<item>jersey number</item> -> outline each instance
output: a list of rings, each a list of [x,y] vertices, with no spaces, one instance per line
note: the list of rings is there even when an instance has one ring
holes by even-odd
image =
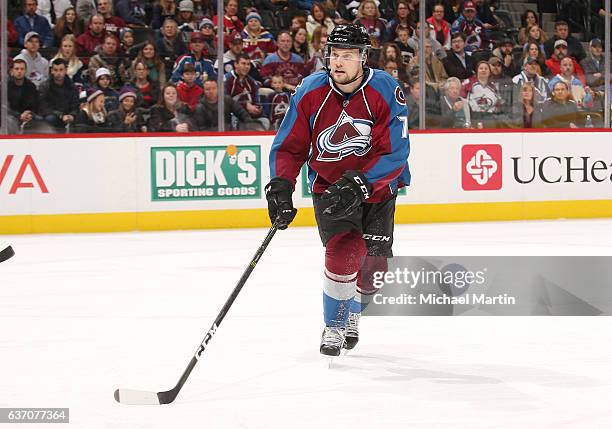
[[[407,138],[408,136],[408,117],[406,116],[398,116],[397,118],[403,123],[402,126],[402,138]]]

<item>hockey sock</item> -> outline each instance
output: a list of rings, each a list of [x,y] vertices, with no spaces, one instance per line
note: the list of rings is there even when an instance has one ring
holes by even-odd
[[[349,309],[356,291],[357,279],[357,274],[366,253],[365,245],[359,233],[353,232],[343,232],[332,237],[326,244],[323,303],[325,325],[334,327],[345,326],[348,319]]]

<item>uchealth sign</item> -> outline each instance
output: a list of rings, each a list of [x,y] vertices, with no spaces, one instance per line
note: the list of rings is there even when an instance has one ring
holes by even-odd
[[[238,146],[232,144],[227,146],[175,147],[151,147],[151,177],[152,201],[223,199],[252,199],[261,197],[261,147],[256,145]]]

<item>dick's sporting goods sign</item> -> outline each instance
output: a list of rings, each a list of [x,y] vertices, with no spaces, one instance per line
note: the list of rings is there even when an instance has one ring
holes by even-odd
[[[230,199],[256,199],[261,197],[261,153],[259,145],[229,146],[181,147],[151,147],[151,188],[153,201],[184,200]]]

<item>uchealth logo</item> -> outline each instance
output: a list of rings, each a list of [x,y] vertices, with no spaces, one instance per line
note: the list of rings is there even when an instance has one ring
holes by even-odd
[[[502,149],[500,145],[490,144],[492,145],[464,145],[462,148],[462,188],[467,191],[482,190],[499,190],[502,186]]]

